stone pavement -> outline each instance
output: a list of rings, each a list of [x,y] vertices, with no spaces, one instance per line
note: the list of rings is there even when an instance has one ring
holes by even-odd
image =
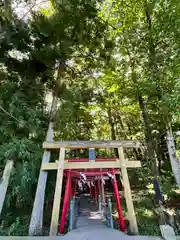
[[[79,215],[77,218],[76,224],[76,228],[81,230],[86,227],[88,227],[92,229],[95,227],[101,227],[108,228],[102,223],[101,216],[98,210],[98,205],[93,202],[89,197],[90,196],[86,196],[82,195],[84,196],[80,197],[80,201],[79,208],[80,208]]]
[[[95,228],[92,229],[88,227],[82,229],[78,229],[70,232],[63,237],[62,236],[63,240],[161,240],[163,239],[159,237],[141,236],[129,236],[117,230],[108,228],[101,227],[97,226],[99,227]]]
[[[162,240],[162,238],[155,237],[141,236],[129,236],[117,230],[109,228],[104,224],[102,222],[101,217],[99,213],[97,208],[97,204],[95,204],[87,197],[89,196],[82,196],[80,199],[80,213],[77,219],[76,228],[78,228],[68,233],[64,236],[63,237],[64,240],[122,240],[151,240]]]

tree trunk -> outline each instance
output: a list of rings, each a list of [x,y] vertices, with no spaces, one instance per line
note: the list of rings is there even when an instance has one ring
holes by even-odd
[[[142,117],[144,124],[144,129],[145,137],[147,145],[148,159],[149,162],[152,163],[152,169],[154,178],[157,179],[158,175],[158,171],[154,149],[155,146],[154,145],[152,133],[152,128],[151,130],[149,118],[145,103],[144,102],[139,90],[137,79],[136,75],[134,71],[134,64],[133,62],[131,66],[132,68],[132,80],[135,85],[136,85],[137,91],[137,101],[138,99],[139,106],[141,110]]]
[[[173,173],[175,177],[176,182],[179,188],[180,188],[180,163],[176,157],[176,152],[174,140],[171,127],[170,124],[169,124],[167,132],[167,144],[169,156],[170,161]]]
[[[6,13],[7,19],[10,21],[12,18],[12,14],[11,1],[9,0],[4,0],[4,5]]]
[[[112,110],[110,109],[108,109],[108,115],[109,123],[111,131],[111,138],[112,140],[116,140],[116,136],[115,127],[114,121],[112,115]],[[114,152],[116,157],[118,157],[118,149],[116,148],[115,147]]]
[[[9,182],[10,175],[12,170],[13,165],[13,161],[10,161],[8,160],[5,167],[3,174],[2,179],[0,179],[0,216],[2,211],[2,210],[5,199],[6,194]]]

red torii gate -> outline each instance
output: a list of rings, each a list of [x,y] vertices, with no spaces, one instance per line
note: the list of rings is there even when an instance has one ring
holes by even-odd
[[[123,182],[124,188],[124,194],[126,202],[128,219],[129,220],[131,232],[137,234],[138,230],[136,218],[133,204],[130,186],[127,170],[127,168],[135,168],[141,166],[140,161],[130,161],[124,157],[124,153],[123,148],[134,148],[140,147],[140,143],[136,141],[110,141],[112,140],[106,141],[52,141],[49,137],[48,141],[43,143],[44,153],[42,161],[38,183],[29,230],[30,235],[36,235],[42,231],[43,213],[44,199],[47,175],[47,170],[57,170],[57,174],[56,181],[54,199],[53,206],[50,229],[50,236],[56,236],[58,227],[60,207],[61,198],[62,190],[63,178],[67,175],[67,181],[66,183],[69,189],[69,194],[71,189],[73,189],[72,185],[73,183],[72,179],[77,177],[77,172],[91,170],[90,172],[85,174],[95,174],[97,175],[104,171],[111,171],[115,176],[116,172],[115,171],[121,169],[121,174]],[[118,148],[119,158],[114,159],[114,158],[103,159],[103,158],[92,160],[94,161],[88,161],[88,159],[65,159],[65,149],[90,149],[93,148]],[[50,162],[50,151],[54,149],[59,149],[59,159],[54,162]],[[119,194],[116,194],[116,199],[118,212],[120,217],[119,218],[121,221],[121,214],[122,212],[120,202]],[[63,203],[63,214],[67,213],[68,203],[68,194],[66,194],[66,200],[64,205]],[[114,183],[114,192],[118,192],[117,184],[114,177],[113,185]],[[120,222],[121,229],[123,229],[123,224],[124,223]],[[94,190],[97,191],[98,187],[97,185]],[[48,135],[52,136],[52,132]]]
[[[125,230],[125,225],[123,216],[122,211],[120,198],[119,194],[118,187],[115,175],[120,173],[120,171],[112,169],[112,170],[103,171],[99,169],[91,171],[84,170],[80,169],[79,171],[65,170],[64,172],[64,176],[68,177],[67,178],[64,197],[62,215],[61,215],[59,232],[64,234],[65,227],[66,217],[68,210],[69,203],[71,199],[75,194],[75,185],[73,188],[73,179],[75,181],[82,176],[81,175],[80,173],[83,173],[87,178],[90,177],[94,177],[106,175],[108,171],[108,173],[112,174],[113,178],[113,182],[114,192],[116,200],[117,205],[117,209],[119,217],[119,222],[120,230],[124,232]],[[96,202],[97,201],[98,193],[102,194],[103,195],[104,190],[101,183],[99,185],[97,181],[95,181],[94,191],[91,189],[93,188],[90,184],[90,193]],[[79,162],[85,162],[89,160],[87,159],[78,158]],[[110,158],[107,159],[103,158],[104,161],[109,161]],[[116,161],[116,159],[112,157],[111,161]],[[73,162],[72,158],[70,161]],[[76,159],[75,159],[76,162],[78,160]],[[96,160],[98,161],[98,157]],[[102,161],[102,159],[99,160]]]

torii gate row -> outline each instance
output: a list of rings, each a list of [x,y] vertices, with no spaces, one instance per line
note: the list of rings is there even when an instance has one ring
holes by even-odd
[[[138,230],[136,218],[133,204],[130,186],[127,170],[127,168],[134,168],[141,167],[140,161],[128,161],[124,156],[124,152],[123,148],[135,148],[140,147],[140,143],[136,141],[53,141],[47,137],[47,141],[43,143],[44,152],[36,194],[33,208],[29,230],[29,235],[38,235],[42,233],[43,214],[44,204],[44,200],[45,190],[47,178],[47,170],[57,170],[57,173],[55,190],[53,206],[50,229],[50,236],[56,236],[58,227],[60,207],[61,197],[62,191],[63,175],[64,169],[121,169],[121,174],[123,182],[124,188],[124,194],[126,202],[127,209],[127,213],[132,233],[137,234]],[[84,148],[88,149],[93,148],[118,148],[119,158],[114,159],[116,161],[103,161],[75,162],[70,162],[65,159],[65,150],[68,149],[84,149]],[[59,158],[56,162],[49,163],[50,159],[50,151],[54,149],[59,149]]]
[[[106,205],[104,188],[105,180],[109,179],[110,177],[114,190],[114,195],[116,200],[117,210],[119,218],[119,228],[123,233],[126,230],[125,225],[124,219],[122,211],[121,202],[116,178],[116,174],[120,174],[119,170],[112,169],[107,171],[102,171],[102,169],[89,169],[92,171],[84,170],[78,171],[74,171],[70,169],[71,170],[65,170],[63,175],[67,178],[66,183],[63,203],[62,212],[60,220],[60,224],[59,233],[63,234],[65,230],[66,216],[69,208],[70,200],[74,197],[76,193],[76,189],[77,185],[82,188],[82,182],[87,184],[89,188],[89,193],[93,200],[97,203],[99,198],[99,210],[102,214],[102,208]]]

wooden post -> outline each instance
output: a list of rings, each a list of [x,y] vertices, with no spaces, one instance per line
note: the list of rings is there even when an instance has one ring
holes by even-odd
[[[101,214],[102,216],[102,195],[101,182],[101,177],[98,177],[98,195],[99,193],[98,197],[99,207],[99,211]]]
[[[63,180],[64,161],[65,155],[65,148],[60,148],[60,150],[58,166],[57,172],[56,185],[54,197],[54,200],[52,214],[50,230],[50,236],[56,236],[57,232],[58,222],[59,218],[59,214],[61,199],[62,186]]]
[[[71,186],[71,200],[75,194],[75,183],[72,179]]]
[[[111,200],[112,199],[108,198],[108,214],[109,224],[111,228],[114,228],[114,224],[112,214],[112,205]]]
[[[98,181],[97,179],[98,185],[98,192],[100,196],[101,194],[101,184],[99,176],[98,177]]]
[[[75,180],[74,185],[74,192],[73,196],[76,196],[77,183]]]
[[[99,213],[102,214],[102,207],[101,200],[102,202],[101,198],[101,195],[99,193],[98,197],[98,201]]]
[[[104,186],[103,179],[103,175],[101,175],[101,186],[102,200],[102,216],[104,216],[105,206],[105,201],[106,203],[105,199],[105,195]]]
[[[73,187],[73,183],[72,178],[71,178],[69,190],[69,202],[73,197],[73,191],[74,193]],[[67,172],[71,172],[71,168],[70,170]],[[64,178],[64,173],[63,176]]]
[[[96,203],[98,199],[98,194],[97,185],[97,181],[95,179],[94,188],[94,197]]]
[[[89,190],[89,191],[91,198],[93,196],[92,192],[92,188],[90,183]]]
[[[138,233],[138,229],[135,212],[133,204],[132,197],[131,193],[130,184],[127,171],[126,162],[124,156],[124,152],[122,147],[120,147],[119,149],[118,147],[119,159],[119,163],[121,167],[121,171],[124,187],[124,194],[126,202],[128,218],[130,224],[130,228],[132,233],[136,234]]]
[[[120,199],[118,188],[117,182],[116,180],[116,176],[114,172],[114,168],[113,170],[113,177],[114,175],[113,181],[114,193],[116,200],[117,209],[119,218],[119,222],[120,230],[123,232],[125,232],[125,225],[123,216],[122,211]]]
[[[95,199],[95,195],[94,186],[91,186],[92,198],[94,201]]]
[[[95,149],[93,148],[89,148],[89,161],[95,161],[96,157]]]
[[[3,174],[2,179],[0,179],[0,216],[1,214],[1,213],[3,206],[7,190],[9,182],[9,180],[11,172],[13,165],[13,161],[8,160],[5,167]]]
[[[74,197],[70,202],[70,207],[69,222],[69,231],[72,231],[73,229],[74,221],[73,223],[74,217],[74,204],[75,206],[74,201]]]
[[[43,216],[44,206],[45,188],[46,190],[47,175],[48,173],[49,172],[40,170],[40,172],[37,187],[34,204],[29,227],[29,235],[33,236],[42,235]],[[53,139],[53,123],[51,122],[50,121],[49,125],[46,139],[52,141]],[[49,162],[51,153],[50,152],[50,151],[45,150],[43,156],[42,161],[42,165]]]
[[[104,188],[103,177],[101,174],[101,184],[102,198],[102,203],[104,207],[105,204],[105,193]]]
[[[71,170],[69,170],[68,176],[66,184],[65,192],[64,196],[63,207],[61,216],[60,225],[59,231],[62,235],[64,233],[65,229],[66,217],[69,205],[71,190],[70,187],[71,189]]]

